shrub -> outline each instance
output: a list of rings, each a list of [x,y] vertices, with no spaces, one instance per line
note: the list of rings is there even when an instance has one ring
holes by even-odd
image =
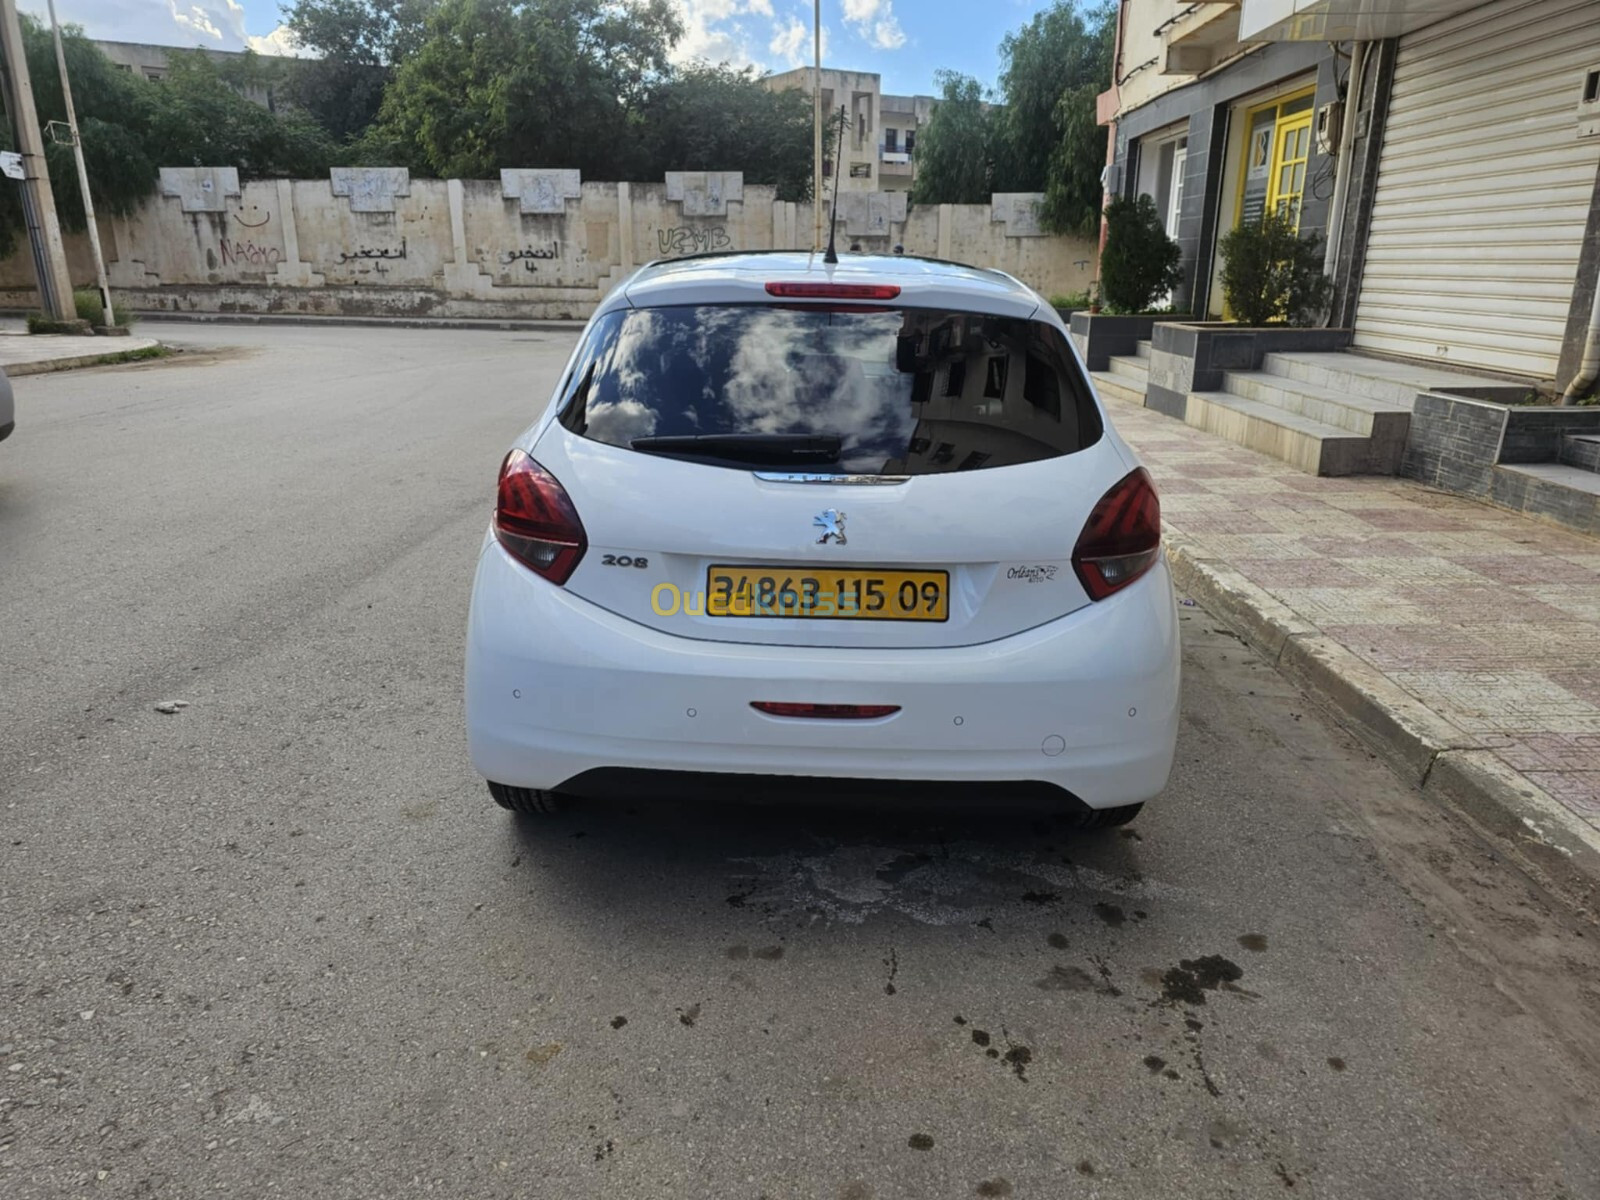
[[[33,312],[26,315],[26,326],[29,334],[50,334],[85,335],[91,332],[76,321],[58,321],[41,312]]]
[[[1051,306],[1058,309],[1079,310],[1087,310],[1090,306],[1090,295],[1086,292],[1066,294],[1055,294],[1050,297]]]
[[[1105,209],[1107,236],[1100,268],[1101,297],[1106,307],[1113,312],[1140,313],[1148,311],[1182,282],[1181,249],[1167,234],[1152,197],[1142,195],[1131,201],[1121,197],[1113,199]]]
[[[74,291],[74,305],[79,318],[97,326],[102,325],[104,320],[104,307],[102,298],[98,288],[82,288]],[[113,296],[112,313],[115,326],[127,327],[137,319],[117,297]]]
[[[1243,325],[1254,326],[1283,323],[1302,326],[1314,324],[1327,304],[1332,283],[1324,274],[1322,240],[1319,235],[1300,236],[1287,212],[1265,213],[1260,222],[1242,225],[1225,235],[1219,247],[1224,262],[1221,279],[1226,302],[1234,318]]]

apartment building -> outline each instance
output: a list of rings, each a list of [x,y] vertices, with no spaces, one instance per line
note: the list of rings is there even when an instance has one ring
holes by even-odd
[[[883,94],[880,74],[823,68],[821,75],[823,112],[836,115],[842,105],[846,111],[843,152],[839,165],[840,191],[909,191],[915,176],[916,136],[929,120],[935,100],[933,96]],[[764,82],[772,90],[800,90],[811,96],[817,82],[814,68],[800,68],[766,77]],[[824,171],[831,178],[838,145],[834,140],[824,150]]]
[[[1199,316],[1223,316],[1217,243],[1225,232],[1271,208],[1294,214],[1302,231],[1325,234],[1336,292],[1330,323],[1353,330],[1351,349],[1533,380],[1560,390],[1579,372],[1600,274],[1600,1],[1583,0],[1121,0],[1115,77],[1100,99],[1100,118],[1114,129],[1108,192],[1153,197],[1183,249],[1186,278],[1176,300]]]

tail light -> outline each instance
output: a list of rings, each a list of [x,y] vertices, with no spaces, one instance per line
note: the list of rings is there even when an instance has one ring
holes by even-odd
[[[507,455],[500,472],[493,528],[498,542],[513,557],[534,572],[556,584],[564,584],[580,562],[587,547],[586,534],[569,497],[558,480],[524,452],[515,448]]]
[[[783,702],[751,702],[751,707],[765,714],[782,717],[838,720],[843,719],[879,719],[900,712],[900,705],[823,704]]]
[[[901,294],[901,286],[889,284],[864,284],[798,281],[794,282],[767,282],[766,289],[767,293],[777,298],[808,299],[871,300],[881,301],[893,300]]]
[[[1075,547],[1072,564],[1090,599],[1102,600],[1142,577],[1156,562],[1160,553],[1160,504],[1154,485],[1145,469],[1139,467],[1120,481],[1097,503]]]

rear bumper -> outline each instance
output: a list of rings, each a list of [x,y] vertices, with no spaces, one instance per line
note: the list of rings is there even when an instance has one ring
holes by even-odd
[[[469,620],[466,672],[467,729],[472,761],[485,778],[512,785],[553,790],[585,773],[606,768],[957,783],[1034,782],[1061,788],[1095,809],[1142,802],[1160,793],[1170,772],[1178,722],[1179,644],[1171,580],[1164,562],[1126,592],[1028,632],[972,647],[883,651],[739,645],[677,638],[626,620],[529,574],[491,541],[480,557]],[[754,700],[901,705],[899,714],[877,721],[812,721],[768,717],[749,707]]]

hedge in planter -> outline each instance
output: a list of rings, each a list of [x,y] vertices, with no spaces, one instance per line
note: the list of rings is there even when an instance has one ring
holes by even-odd
[[[1265,212],[1260,222],[1241,225],[1224,236],[1219,246],[1224,263],[1221,278],[1226,303],[1234,319],[1244,326],[1282,325],[1313,326],[1328,302],[1332,282],[1322,273],[1324,255],[1320,235],[1300,236],[1288,211]]]
[[[1118,196],[1105,209],[1107,236],[1100,269],[1102,302],[1114,313],[1147,313],[1182,282],[1181,249],[1167,234],[1152,197],[1141,195],[1132,201]]]

